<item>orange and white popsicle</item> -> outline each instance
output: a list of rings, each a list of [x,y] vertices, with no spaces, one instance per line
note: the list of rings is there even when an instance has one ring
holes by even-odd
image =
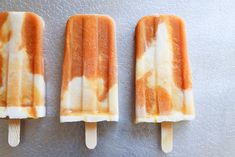
[[[0,118],[4,118],[9,117],[9,139],[11,135],[11,125],[18,126],[18,132],[20,123],[19,119],[45,117],[45,92],[44,69],[42,51],[42,36],[44,24],[42,18],[35,14],[30,12],[1,12],[0,15]],[[8,142],[13,146],[17,145],[17,142],[19,143],[19,139],[16,143],[11,143],[12,141]]]
[[[184,120],[192,120],[195,116],[193,98],[191,72],[189,66],[189,64],[186,46],[185,28],[184,23],[179,17],[166,15],[155,16],[144,16],[138,23],[136,29],[136,122],[149,122],[162,123],[162,147],[165,152],[171,151],[172,147],[172,137],[173,139],[171,122],[176,122]]]
[[[89,127],[93,127],[93,133],[96,133],[96,122],[105,121],[118,121],[118,93],[117,70],[116,57],[115,34],[115,27],[114,22],[110,17],[102,15],[76,15],[69,18],[67,23],[63,71],[63,76],[61,98],[60,121],[65,122],[83,121],[86,122],[86,143],[89,148],[94,148],[96,144],[96,141],[90,144],[87,138],[93,138],[89,136],[92,136],[96,139],[96,135],[88,135],[89,131]]]

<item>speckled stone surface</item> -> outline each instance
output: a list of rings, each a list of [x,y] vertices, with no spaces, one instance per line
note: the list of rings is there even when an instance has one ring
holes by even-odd
[[[173,152],[167,155],[170,157],[230,157],[235,156],[235,40],[235,1],[229,0],[199,0],[195,1],[185,0],[161,0],[157,1],[147,0],[69,0],[65,1],[59,0],[0,0],[0,11],[33,11],[40,15],[44,18],[46,26],[45,30],[44,47],[47,88],[47,117],[39,120],[24,120],[22,124],[21,142],[19,146],[15,148],[9,147],[7,141],[7,120],[0,120],[0,157],[76,157],[80,156],[99,157],[120,157],[133,156],[157,157],[166,156],[161,150],[160,145],[160,127],[156,124],[139,124],[137,125],[133,123],[134,113],[134,32],[136,23],[142,16],[156,13],[175,14],[180,16],[185,20],[187,29],[188,48],[193,75],[193,83],[197,117],[194,121],[188,122],[181,122],[174,125],[174,147]],[[61,76],[61,67],[63,59],[63,52],[65,25],[68,17],[77,13],[86,13],[107,14],[113,17],[116,22],[117,34],[117,47],[119,71],[119,98],[120,120],[118,123],[111,123],[103,122],[98,124],[98,144],[95,150],[88,150],[84,143],[84,123],[73,123],[59,124],[59,117],[60,92]]]

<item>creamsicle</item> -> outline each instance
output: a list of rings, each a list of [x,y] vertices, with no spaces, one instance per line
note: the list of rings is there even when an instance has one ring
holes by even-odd
[[[12,122],[17,122],[13,124],[19,127],[19,119],[32,118],[36,119],[45,116],[46,111],[45,106],[45,91],[44,68],[42,48],[43,41],[42,37],[44,24],[42,18],[34,13],[28,12],[1,12],[0,15],[0,118],[10,118],[9,125]],[[11,145],[16,145],[19,140]]]
[[[93,123],[93,129],[96,122],[105,121],[118,121],[118,92],[117,69],[116,57],[115,34],[115,27],[114,22],[110,17],[103,15],[75,15],[70,17],[67,23],[66,32],[65,49],[64,56],[63,73],[61,97],[60,120],[62,122],[69,122],[82,121],[86,122],[86,126]],[[96,147],[94,146],[87,146],[90,148]]]
[[[170,128],[171,122],[176,122],[184,120],[192,120],[195,116],[195,112],[193,98],[191,72],[189,65],[186,42],[185,31],[185,26],[183,20],[176,16],[170,15],[155,15],[151,16],[144,16],[138,23],[136,29],[136,120],[137,123],[144,122],[162,123]]]

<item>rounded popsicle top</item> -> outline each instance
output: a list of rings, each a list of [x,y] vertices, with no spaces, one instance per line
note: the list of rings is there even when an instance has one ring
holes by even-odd
[[[65,54],[65,59],[70,53],[73,57],[73,62],[72,67],[67,66],[67,65],[63,68],[72,68],[71,73],[71,79],[84,75],[88,78],[93,79],[98,75],[99,76],[106,80],[106,75],[100,73],[106,64],[110,65],[109,70],[115,75],[110,75],[109,86],[113,85],[116,81],[116,55],[115,32],[115,24],[113,20],[110,16],[104,15],[92,14],[88,14],[82,15],[78,14],[70,17],[67,23],[66,28]],[[96,56],[100,65],[100,70],[95,69],[91,64],[90,60],[94,59],[96,62]],[[82,60],[84,56],[89,56],[89,60],[83,61]],[[84,67],[88,66],[84,72]],[[109,57],[109,60],[105,59]],[[71,69],[67,69],[68,72]],[[66,86],[68,84],[63,84]],[[95,71],[97,70],[98,74]],[[99,54],[99,56],[96,55]]]
[[[110,26],[115,28],[115,22],[111,16],[103,14],[78,14],[70,16],[67,22],[68,24],[71,20],[78,19],[89,18],[96,17],[102,20],[104,20],[108,22],[109,22]]]
[[[178,21],[183,24],[184,24],[184,20],[180,17],[175,15],[167,14],[154,14],[156,15],[151,15],[143,16],[138,22],[136,26],[136,27],[140,27],[138,26],[141,25],[141,24],[146,22],[147,20],[151,20],[155,18],[166,18],[164,19],[170,18],[174,19]]]
[[[116,59],[115,24],[111,17],[105,15],[89,14],[82,15],[78,14],[70,17],[66,26],[66,35],[64,53],[63,76],[61,98],[61,122],[72,121],[78,121],[95,122],[105,120],[118,120],[117,95],[117,66]]]
[[[0,117],[7,117],[16,119],[25,118],[37,118],[45,116],[45,88],[44,73],[43,52],[42,48],[43,40],[43,31],[44,23],[41,17],[36,14],[32,12],[0,12],[0,68],[1,66],[0,75],[0,85],[1,89],[0,96]]]
[[[173,24],[173,27],[179,27],[175,25],[179,25],[184,29],[185,26],[184,21],[182,18],[175,15],[161,15],[155,14],[157,15],[151,15],[142,17],[138,22],[136,26],[136,42],[139,43],[144,43],[144,47],[143,45],[136,44],[136,53],[137,57],[140,57],[143,53],[147,46],[149,46],[152,41],[156,38],[156,34],[158,27],[158,25],[164,22],[168,23],[168,27]],[[183,33],[184,33],[184,31],[180,31]],[[176,22],[178,23],[174,23],[174,21]]]
[[[6,19],[9,15],[13,15],[17,16],[18,15],[22,15],[22,16],[26,14],[29,15],[34,18],[39,20],[42,24],[43,28],[45,27],[45,23],[42,17],[37,14],[33,12],[26,12],[16,11],[12,11],[6,12],[8,11],[2,11],[4,12],[0,12],[0,18],[1,16],[0,23],[0,28],[3,21],[4,23],[4,19]]]
[[[141,58],[145,51],[150,45],[153,41],[157,39],[157,32],[158,28],[161,24],[165,24],[168,30],[169,38],[170,41],[171,39],[174,58],[175,79],[176,85],[183,89],[190,89],[192,86],[191,76],[188,63],[187,45],[185,31],[185,24],[183,19],[177,16],[173,15],[151,15],[149,16],[145,16],[141,18],[137,24],[136,29],[136,55],[137,59]],[[181,69],[183,68],[184,69],[183,73],[184,81],[182,81],[181,73],[182,73]],[[180,62],[178,61],[177,63],[177,60],[181,60]]]
[[[192,87],[191,72],[189,66],[186,44],[185,29],[185,25],[183,21],[180,17],[173,15],[152,15],[141,18],[136,27],[136,106],[137,122],[145,121],[152,122],[173,121],[188,120],[194,118],[194,111],[192,91]]]

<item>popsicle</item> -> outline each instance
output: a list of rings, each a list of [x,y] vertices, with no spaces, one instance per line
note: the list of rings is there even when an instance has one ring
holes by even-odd
[[[42,18],[34,13],[28,12],[1,12],[0,15],[0,118],[9,118],[9,130],[8,141],[11,146],[15,146],[19,144],[20,140],[20,119],[32,118],[36,119],[45,116],[45,92],[44,69],[42,51],[42,36],[44,24]]]
[[[176,16],[170,15],[155,15],[151,16],[144,16],[138,23],[136,29],[136,123],[144,122],[161,123],[162,131],[162,148],[164,152],[169,152],[172,150],[173,132],[172,123],[184,120],[192,120],[195,116],[195,112],[193,98],[191,73],[189,63],[186,46],[185,27],[183,20]]]
[[[65,50],[64,55],[63,73],[62,84],[61,97],[60,120],[62,122],[67,122],[84,121],[86,129],[86,146],[91,149],[95,148],[97,141],[96,129],[97,131],[96,123],[102,121],[118,121],[118,93],[117,70],[116,57],[115,34],[115,25],[111,17],[103,15],[75,15],[70,17],[67,23],[66,30]]]

